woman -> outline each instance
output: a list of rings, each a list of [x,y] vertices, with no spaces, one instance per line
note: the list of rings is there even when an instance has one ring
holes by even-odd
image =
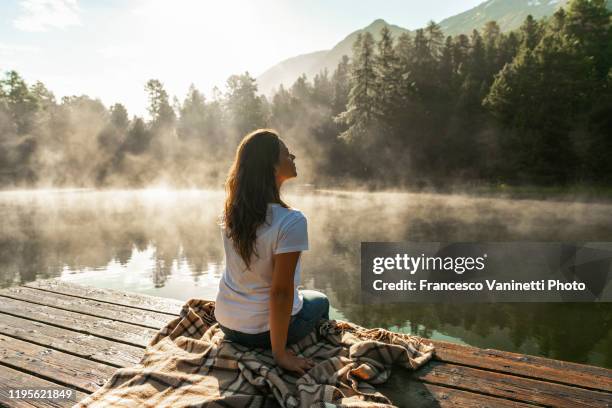
[[[313,366],[313,361],[297,356],[285,346],[297,342],[311,332],[321,318],[329,319],[329,303],[325,294],[315,291],[297,289],[301,271],[300,258],[301,252],[308,249],[307,220],[300,211],[289,207],[280,197],[280,188],[284,182],[297,176],[294,157],[275,131],[270,129],[259,129],[245,136],[239,146],[226,183],[227,196],[223,213],[222,234],[226,257],[226,268],[220,281],[215,310],[215,316],[226,339],[253,347],[271,348],[276,362],[280,367],[303,374]]]

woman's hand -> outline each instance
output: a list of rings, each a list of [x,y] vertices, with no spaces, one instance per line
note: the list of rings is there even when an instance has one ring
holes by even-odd
[[[290,349],[286,349],[284,353],[279,356],[275,356],[275,360],[278,365],[284,369],[296,372],[303,375],[315,365],[311,359],[296,356],[294,352]]]

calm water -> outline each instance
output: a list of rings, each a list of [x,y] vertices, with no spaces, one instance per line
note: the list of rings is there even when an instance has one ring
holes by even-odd
[[[485,304],[473,305],[427,304],[359,305],[360,275],[359,250],[361,241],[612,241],[612,205],[598,204],[476,198],[466,196],[398,193],[357,193],[295,190],[284,196],[287,202],[305,213],[308,218],[311,250],[303,255],[303,287],[326,292],[332,305],[331,318],[346,319],[367,327],[381,327],[459,343],[538,355],[612,368],[612,304]],[[192,297],[214,299],[223,264],[223,251],[217,220],[224,196],[222,191],[167,191],[163,190],[119,191],[60,190],[50,191],[0,193],[0,286],[4,287],[57,276],[72,282],[185,300]]]

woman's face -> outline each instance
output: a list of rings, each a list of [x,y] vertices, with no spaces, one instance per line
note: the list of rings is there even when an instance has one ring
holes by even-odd
[[[296,166],[294,162],[295,156],[291,154],[283,141],[279,139],[280,143],[280,147],[278,164],[276,166],[276,177],[279,184],[286,180],[297,176]]]

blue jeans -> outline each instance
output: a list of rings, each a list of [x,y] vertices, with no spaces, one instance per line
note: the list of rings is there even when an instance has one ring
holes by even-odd
[[[288,330],[287,345],[296,343],[307,335],[313,330],[320,319],[329,319],[329,301],[325,294],[312,290],[300,290],[303,296],[303,307],[296,315],[292,316],[290,322]],[[235,331],[220,325],[221,330],[224,332],[226,339],[251,347],[259,347],[267,349],[271,349],[270,331],[252,334]]]

